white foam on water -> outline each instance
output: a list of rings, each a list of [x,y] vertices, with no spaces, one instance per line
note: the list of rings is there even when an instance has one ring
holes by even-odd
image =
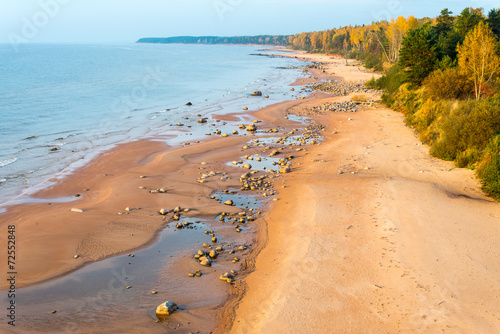
[[[9,159],[2,161],[0,161],[0,167],[3,167],[13,163],[17,161],[18,159],[14,157],[14,158]]]

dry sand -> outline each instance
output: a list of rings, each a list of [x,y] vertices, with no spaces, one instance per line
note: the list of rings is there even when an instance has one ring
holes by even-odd
[[[246,279],[247,291],[235,309],[234,324],[221,328],[221,332],[246,333],[500,333],[500,286],[499,205],[483,195],[473,171],[454,168],[453,164],[432,158],[411,129],[404,126],[403,115],[382,107],[368,109],[352,114],[334,114],[318,118],[326,127],[325,142],[311,149],[302,159],[303,164],[282,180],[288,186],[280,192],[280,198],[267,219],[266,245],[256,258],[255,269]],[[342,67],[346,60],[334,61],[327,71],[348,80],[358,80],[371,76],[352,66]],[[309,59],[327,60],[325,56],[307,55]],[[337,174],[340,168],[345,174]]]

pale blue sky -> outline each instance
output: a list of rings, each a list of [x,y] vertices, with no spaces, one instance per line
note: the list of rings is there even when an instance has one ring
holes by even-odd
[[[430,1],[392,0],[379,1],[351,0],[176,0],[0,0],[0,43],[7,43],[13,41],[34,42],[104,43],[115,42],[120,43],[133,42],[142,37],[164,37],[182,35],[223,35],[292,34],[304,31],[322,30],[352,24],[367,24],[372,21],[411,14],[417,17],[434,17],[444,8],[448,8],[457,14],[465,7],[484,7],[487,13],[491,8],[500,6],[498,0],[470,1],[438,0]]]

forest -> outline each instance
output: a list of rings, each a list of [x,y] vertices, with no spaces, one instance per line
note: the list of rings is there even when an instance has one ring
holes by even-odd
[[[185,44],[243,44],[267,45],[284,46],[288,45],[288,36],[274,35],[259,35],[257,36],[235,36],[231,37],[209,36],[181,36],[162,38],[142,38],[137,41],[137,43],[151,43],[170,44],[174,43]]]
[[[457,16],[445,8],[434,18],[399,17],[390,21],[373,22],[369,25],[344,27],[330,30],[297,34],[289,37],[290,46],[296,49],[334,54],[363,61],[366,67],[383,73],[383,77],[367,82],[368,87],[385,90],[381,100],[389,107],[405,114],[406,123],[418,132],[421,140],[430,146],[431,155],[445,160],[454,161],[456,166],[474,169],[482,182],[484,191],[500,201],[500,9],[493,9],[486,14],[482,8],[467,7]]]

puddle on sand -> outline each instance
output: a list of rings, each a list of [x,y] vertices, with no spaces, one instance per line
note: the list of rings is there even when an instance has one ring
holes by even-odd
[[[10,206],[22,204],[34,204],[45,203],[49,204],[56,203],[68,203],[79,200],[80,196],[71,196],[59,198],[39,198],[27,196],[23,196],[19,198],[12,200],[7,203],[2,203],[6,206],[0,208],[0,213],[7,212],[7,206]]]
[[[299,123],[305,125],[303,124],[307,124],[307,123],[310,118],[309,118],[305,116],[300,116],[292,114],[287,114],[286,117],[289,121],[291,121]]]
[[[230,261],[236,256],[241,257],[250,250],[240,251],[238,247],[248,244],[255,234],[253,224],[241,224],[241,233],[236,233],[234,224],[222,224],[217,220],[204,220],[200,223],[198,218],[181,218],[180,222],[172,222],[161,231],[155,243],[147,249],[89,264],[65,276],[31,287],[19,289],[17,293],[17,320],[20,325],[15,328],[29,332],[32,325],[41,331],[68,333],[82,333],[95,331],[99,328],[142,328],[147,332],[159,332],[174,333],[181,329],[186,331],[208,333],[214,327],[218,307],[226,301],[228,296],[228,284],[218,279],[221,274],[230,270],[240,271],[240,264]],[[238,207],[244,208],[261,209],[268,199],[257,199],[254,194],[234,194],[216,193],[217,198],[224,201],[232,199]],[[202,267],[192,256],[201,248],[203,243],[208,243],[212,246],[223,246],[225,250],[210,267]],[[169,321],[156,323],[155,308],[167,300],[175,301],[180,309],[172,315]],[[219,240],[216,244],[210,243],[212,237],[204,232],[215,229],[215,234]],[[195,272],[200,269],[202,277],[188,277],[188,273]],[[177,229],[176,224],[190,223],[187,228]],[[2,323],[0,330],[7,329]],[[233,248],[234,254],[227,253]]]
[[[279,162],[280,158],[258,156],[256,155],[252,155],[252,160],[241,158],[241,162],[235,165],[231,162],[226,163],[226,165],[240,167],[241,169],[243,165],[248,164],[252,166],[251,170],[261,170],[266,171],[270,170],[277,171],[280,169]],[[256,160],[260,158],[260,161]]]
[[[234,192],[224,193],[226,192],[218,192],[213,195],[217,201],[223,203],[227,201],[232,200],[235,206],[244,209],[257,209],[257,208],[261,209],[268,200],[269,199],[258,198],[255,196]]]
[[[119,313],[137,316],[149,317],[139,302],[145,296],[154,296],[151,291],[156,290],[159,297],[147,304],[153,311],[163,300],[169,291],[169,286],[156,286],[161,271],[179,255],[190,253],[207,239],[203,231],[209,228],[205,223],[196,223],[199,219],[191,218],[184,218],[179,221],[192,223],[189,228],[177,229],[173,223],[160,232],[158,240],[149,248],[126,255],[120,256],[89,264],[65,276],[34,286],[18,290],[18,307],[17,318],[20,323],[30,324],[50,322],[53,329],[64,332],[67,324],[60,319],[63,318],[73,325],[80,323],[89,325],[89,319],[112,320],[116,321],[116,308],[120,309]],[[50,311],[57,310],[57,321]],[[189,288],[180,293],[190,294]]]

